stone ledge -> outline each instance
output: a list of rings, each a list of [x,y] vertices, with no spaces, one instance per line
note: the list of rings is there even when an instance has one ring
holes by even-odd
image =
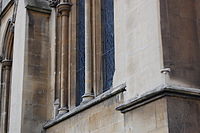
[[[115,109],[124,113],[125,113],[132,110],[144,105],[151,102],[166,96],[171,96],[186,97],[200,98],[200,89],[194,88],[188,88],[176,86],[170,85],[160,85],[155,89],[138,97],[132,99],[123,104],[122,104]]]
[[[48,121],[44,126],[44,127],[42,128],[47,129],[67,119],[87,109],[94,106],[95,105],[96,105],[114,96],[125,91],[126,91],[126,84],[122,84],[109,90],[96,97],[96,98],[84,104],[82,104],[75,108],[69,111],[69,112],[57,117],[56,119]]]

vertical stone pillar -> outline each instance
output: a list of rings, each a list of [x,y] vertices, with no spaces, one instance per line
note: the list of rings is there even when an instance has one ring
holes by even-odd
[[[85,94],[83,96],[83,101],[81,102],[87,102],[94,98],[93,91],[93,78],[92,63],[93,65],[92,58],[92,27],[92,0],[85,0]]]
[[[9,121],[8,122],[9,116],[9,107],[10,99],[9,101],[10,97],[10,82],[11,70],[12,62],[13,61],[9,60],[6,59],[2,61],[2,69],[3,67],[2,74],[2,89],[1,106],[1,133],[7,133]]]
[[[60,54],[61,66],[61,78],[60,76],[61,82],[61,88],[60,106],[59,113],[64,113],[68,111],[68,93],[70,88],[69,87],[70,81],[69,83],[70,74],[69,76],[70,67],[70,63],[71,57],[69,56],[70,54],[69,34],[69,15],[71,8],[72,4],[68,1],[62,0],[58,6],[57,7],[59,12],[61,16],[61,35],[60,33],[61,39],[61,49]]]
[[[53,69],[54,73],[54,77],[52,79],[52,83],[54,87],[53,90],[54,88],[54,101],[53,99],[54,103],[53,105],[54,111],[54,117],[55,119],[58,113],[58,110],[60,105],[59,101],[59,97],[60,93],[58,91],[59,87],[56,87],[59,85],[58,82],[60,75],[59,77],[59,73],[58,69],[59,70],[57,66],[58,66],[57,62],[58,60],[58,56],[56,56],[58,49],[57,51],[57,46],[59,45],[55,45],[55,47],[52,47],[53,51],[52,53],[53,55],[52,61],[53,60],[52,64],[54,71]],[[58,4],[58,1],[56,0],[49,0],[49,5],[52,9],[52,13],[51,14],[53,19],[51,20],[52,22],[51,30],[54,32],[51,36],[51,38],[54,38],[55,40],[50,43],[55,43],[57,42],[53,42],[56,40],[57,24],[58,20],[57,22],[58,17],[57,14],[56,9],[55,9]]]

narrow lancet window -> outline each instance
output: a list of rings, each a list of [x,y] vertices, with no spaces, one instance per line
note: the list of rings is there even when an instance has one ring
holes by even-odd
[[[115,68],[114,51],[114,1],[112,0],[102,0],[102,31],[103,49],[103,91],[105,91],[109,89],[112,85]]]
[[[76,85],[77,92],[76,104],[79,105],[82,100],[82,96],[84,95],[85,89],[85,0],[78,0],[77,3],[77,68],[76,66],[77,70],[76,81],[77,87]]]

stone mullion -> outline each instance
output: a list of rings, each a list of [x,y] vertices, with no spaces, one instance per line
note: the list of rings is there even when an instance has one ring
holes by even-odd
[[[6,126],[7,127],[6,123],[8,123],[6,121],[7,117],[6,119],[7,114],[5,113],[7,113],[6,108],[6,99],[7,101],[6,97],[7,93],[6,84],[6,80],[5,79],[6,73],[3,67],[2,74],[3,72],[3,76],[4,78],[2,80],[2,84],[1,88],[2,86],[1,90],[2,88],[1,103],[1,124],[0,129],[1,127],[1,133],[6,133],[6,128],[7,130]]]
[[[92,66],[93,68],[92,55],[93,57],[92,48],[92,0],[85,0],[85,66],[85,94],[83,96],[83,102],[85,102],[89,101],[94,98],[93,91],[93,71]]]
[[[85,93],[83,97],[83,102],[86,101],[93,99],[94,96],[96,96],[102,92],[102,66],[101,60],[102,56],[102,52],[101,31],[101,0],[86,0],[85,7],[85,53],[86,53],[85,58],[86,67],[85,76]]]
[[[95,83],[94,81],[95,85],[95,95],[98,95],[102,93],[103,92],[102,85],[103,87],[102,76],[103,72],[102,65],[102,38],[101,33],[102,35],[101,27],[102,23],[101,22],[101,1],[103,0],[94,0],[95,2],[94,1],[93,12],[94,12],[93,15],[93,20],[94,18],[93,24],[94,22],[93,26],[95,30],[94,29],[94,34],[95,36],[93,38],[94,42],[93,45],[95,46],[93,50],[94,51],[93,55],[95,62],[94,68],[95,74]]]
[[[8,127],[8,122],[9,116],[8,118],[9,114],[8,115],[9,111],[9,107],[10,91],[10,81],[11,69],[12,61],[8,60],[3,60],[2,63],[3,66],[1,67],[3,68],[2,71],[3,74],[2,85],[3,83],[2,88],[2,98],[0,99],[2,99],[1,103],[2,101],[1,108],[1,133],[7,133]]]
[[[59,14],[57,17],[56,23],[57,21],[56,30],[58,36],[57,37],[56,52],[56,79],[55,94],[55,101],[59,99],[60,101],[60,95],[61,81],[60,82],[61,78],[61,53],[60,55],[61,51],[61,37],[60,33],[61,27],[61,18]]]
[[[94,95],[96,96],[102,93],[102,48],[101,31],[101,0],[92,0],[92,60],[93,82],[93,87]]]
[[[67,83],[68,79],[68,45],[67,47],[68,35],[67,30],[68,30],[67,26],[66,22],[67,24],[67,16],[64,16],[63,13],[61,17],[62,19],[62,25],[61,23],[62,27],[61,31],[62,35],[61,34],[62,38],[61,53],[61,108],[64,109],[64,108],[68,109],[68,81]]]
[[[69,71],[68,83],[69,93],[68,98],[69,102],[69,110],[70,110],[76,107],[76,0],[72,0],[69,2],[73,3],[73,7],[72,5],[71,10],[69,18],[69,47],[68,51],[69,55],[68,58],[70,63],[68,64],[69,66],[68,73]]]
[[[60,108],[61,94],[61,33],[60,35],[61,27],[61,18],[58,12],[57,13],[55,9],[54,9],[56,14],[55,23],[56,38],[55,55],[55,80],[54,97],[54,117],[56,117],[58,113],[58,109]],[[52,5],[50,6],[54,6],[56,5]]]
[[[91,10],[92,14],[91,12],[91,19],[92,17],[91,22],[92,24],[91,25],[92,29],[91,27],[92,34],[91,38],[92,42],[92,61],[91,59],[92,65],[92,82],[93,80],[92,84],[95,97],[97,94],[97,90],[96,81],[97,83],[96,78],[96,17],[95,19],[96,15],[95,17],[96,13],[96,0],[90,0],[92,1],[91,4],[92,5],[91,8],[92,6]]]
[[[71,58],[70,54],[69,34],[69,15],[71,7],[71,3],[68,1],[61,1],[57,8],[61,16],[61,54],[60,52],[61,56],[61,76],[61,91],[60,106],[59,113],[64,113],[68,111],[68,106],[69,108],[68,101],[68,94],[70,87],[69,89],[70,83],[70,64]]]

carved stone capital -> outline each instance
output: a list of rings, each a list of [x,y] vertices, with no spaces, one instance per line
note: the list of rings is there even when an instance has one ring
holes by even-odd
[[[70,2],[60,2],[62,3],[58,4],[57,8],[59,13],[60,13],[61,16],[69,16],[69,14],[71,10],[72,3]]]
[[[12,60],[11,60],[6,59],[2,60],[2,67],[9,68],[12,66]]]

